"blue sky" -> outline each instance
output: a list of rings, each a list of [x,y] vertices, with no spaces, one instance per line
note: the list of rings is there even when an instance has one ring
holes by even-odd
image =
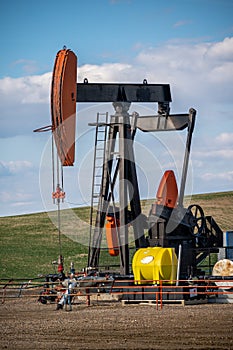
[[[89,0],[85,1],[77,0],[68,0],[65,5],[63,1],[54,1],[14,0],[10,2],[1,1],[0,7],[1,17],[1,34],[1,45],[3,52],[1,59],[0,75],[16,77],[27,73],[40,74],[49,71],[55,52],[64,45],[71,47],[79,56],[79,64],[101,64],[105,62],[121,62],[135,57],[135,54],[143,48],[156,47],[166,42],[179,40],[196,42],[200,41],[211,42],[223,39],[232,33],[232,17],[233,5],[231,0],[182,0],[178,1],[134,0]]]
[[[50,91],[51,73],[57,51],[65,45],[78,55],[78,80],[82,81],[86,76],[91,82],[141,82],[145,78],[151,83],[167,83],[171,85],[172,98],[171,113],[186,113],[191,106],[197,109],[197,121],[193,138],[191,163],[187,193],[215,192],[232,190],[233,172],[233,101],[232,96],[233,74],[233,0],[180,0],[176,1],[136,0],[80,0],[54,1],[14,0],[0,2],[1,55],[0,60],[0,193],[1,197],[0,210],[1,216],[27,213],[52,209],[46,196],[51,196],[50,170],[45,174],[47,181],[43,180],[42,170],[50,161],[49,134],[33,134],[32,130],[38,127],[50,124]],[[90,196],[91,166],[93,139],[93,133],[88,126],[88,122],[93,122],[99,109],[113,113],[111,106],[91,106],[79,105],[77,116],[77,154],[75,167],[65,170],[67,205],[87,205]],[[168,141],[167,149],[176,151],[180,158],[183,136],[178,141],[169,136],[146,136],[138,133],[137,143],[148,149],[148,158],[145,166],[138,155],[138,165],[150,183],[154,182],[149,190],[144,188],[144,180],[140,180],[142,197],[155,195],[159,179],[162,175],[152,167],[154,156],[161,170],[174,166],[172,159],[166,153],[156,154],[157,144],[163,145]],[[139,107],[134,105],[131,110],[139,108],[142,114],[155,112],[156,106]],[[182,161],[176,160],[177,174]]]

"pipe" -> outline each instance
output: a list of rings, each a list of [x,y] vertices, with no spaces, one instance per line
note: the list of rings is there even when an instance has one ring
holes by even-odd
[[[180,271],[181,261],[182,245],[180,244],[179,246],[178,259],[177,273],[176,280],[176,286],[180,285],[179,284],[179,279]]]

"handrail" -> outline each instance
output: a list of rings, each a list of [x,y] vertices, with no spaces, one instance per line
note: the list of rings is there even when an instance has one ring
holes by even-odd
[[[94,280],[92,285],[88,285],[78,286],[74,288],[74,292],[69,296],[86,296],[86,305],[90,305],[90,301],[92,296],[108,294],[114,296],[119,296],[126,301],[139,301],[144,302],[148,296],[150,302],[155,302],[157,309],[160,305],[161,310],[166,300],[175,301],[186,298],[191,300],[206,297],[206,300],[212,296],[219,297],[225,295],[233,299],[233,277],[231,276],[221,277],[211,276],[211,278],[205,279],[175,280],[171,281],[161,280],[154,281],[150,280],[144,281],[124,279],[126,280]],[[53,289],[56,291],[65,291],[66,287],[61,286],[61,282],[50,282],[32,281],[20,283],[9,279],[8,283],[0,282],[0,298],[2,298],[2,303],[4,303],[6,299],[25,297],[40,297],[36,292],[41,292],[41,288],[44,286],[43,293],[48,293]],[[134,295],[134,299],[130,298]],[[137,284],[141,282],[144,284]],[[138,296],[140,299],[136,300]]]

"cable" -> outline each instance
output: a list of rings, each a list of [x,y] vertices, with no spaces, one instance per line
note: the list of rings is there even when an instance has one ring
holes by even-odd
[[[53,192],[55,192],[55,178],[54,171],[55,173],[54,168],[54,164],[55,166],[54,161],[54,138],[52,133],[52,178]],[[55,204],[55,201],[54,202]]]

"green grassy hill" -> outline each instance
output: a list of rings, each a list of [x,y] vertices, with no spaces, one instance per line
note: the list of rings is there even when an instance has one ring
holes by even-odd
[[[1,246],[0,255],[0,278],[31,278],[43,274],[52,273],[56,271],[56,266],[51,263],[59,257],[58,231],[56,227],[57,217],[57,212],[43,213],[0,218],[0,242]],[[65,270],[69,271],[71,260],[75,263],[76,270],[80,270],[87,265],[89,233],[88,225],[89,219],[89,207],[61,211],[61,231],[62,253],[65,259]],[[196,195],[185,199],[186,205],[193,204],[198,204],[202,206],[206,215],[212,215],[222,230],[233,230],[233,192],[224,192]],[[142,209],[145,214],[148,214],[152,200],[142,200]]]

